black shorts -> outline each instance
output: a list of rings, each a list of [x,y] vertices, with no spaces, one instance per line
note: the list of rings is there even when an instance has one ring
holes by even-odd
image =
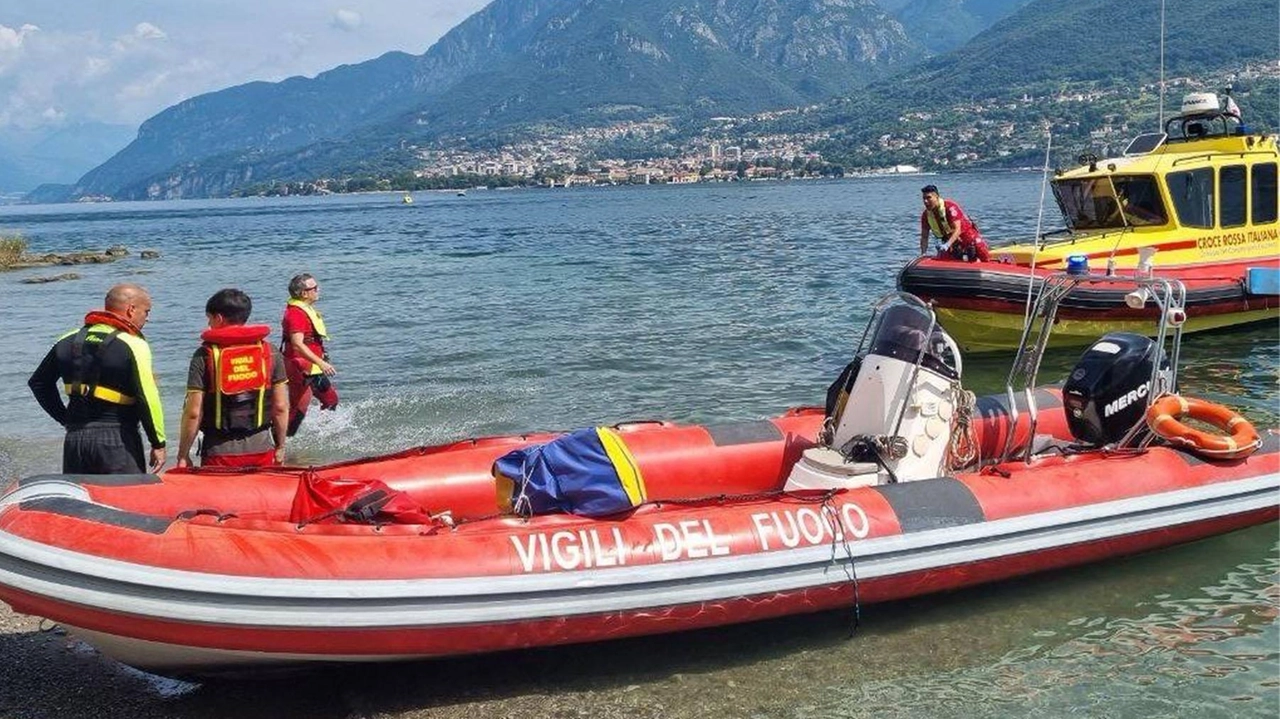
[[[64,474],[124,474],[147,473],[141,438],[137,427],[123,427],[117,424],[102,424],[69,428],[64,441],[62,470]]]

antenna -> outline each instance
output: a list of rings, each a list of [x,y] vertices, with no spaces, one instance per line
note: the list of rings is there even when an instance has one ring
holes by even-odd
[[[1157,130],[1164,129],[1163,112],[1165,101],[1165,4],[1166,0],[1161,0],[1160,45],[1160,93]]]
[[[1036,261],[1041,242],[1043,211],[1050,168],[1050,158],[1052,143],[1051,123],[1045,122],[1046,145],[1045,160],[1042,175],[1042,184],[1036,230],[1033,242],[1033,250],[1028,273],[1028,287],[1026,305],[1024,313],[1024,327],[1029,324],[1032,306],[1032,300],[1035,284],[1035,273]]]

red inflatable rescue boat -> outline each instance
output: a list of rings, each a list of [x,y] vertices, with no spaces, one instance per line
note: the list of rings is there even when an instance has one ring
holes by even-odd
[[[1280,478],[1280,440],[1266,431],[1250,452],[1225,460],[1165,444],[1144,428],[1145,398],[1176,386],[1158,345],[1142,337],[1109,335],[1088,351],[1064,388],[975,400],[960,387],[960,355],[925,307],[909,302],[877,313],[854,362],[833,388],[827,408],[796,409],[773,419],[702,426],[646,422],[610,427],[644,489],[639,505],[597,518],[562,512],[527,515],[504,512],[493,463],[516,449],[532,451],[559,437],[549,434],[475,439],[321,467],[232,471],[192,470],[153,475],[48,475],[25,479],[0,500],[0,598],[21,612],[49,618],[126,664],[181,676],[268,664],[393,660],[478,653],[676,631],[911,597],[1173,545],[1276,519]],[[321,515],[309,504],[334,487],[376,489]],[[388,498],[421,512],[391,513]]]

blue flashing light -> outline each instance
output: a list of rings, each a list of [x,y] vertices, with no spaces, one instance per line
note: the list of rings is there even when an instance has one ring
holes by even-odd
[[[1067,259],[1067,263],[1066,272],[1071,275],[1083,275],[1088,274],[1089,270],[1088,263],[1088,259],[1086,255],[1075,254],[1077,255],[1070,255]]]

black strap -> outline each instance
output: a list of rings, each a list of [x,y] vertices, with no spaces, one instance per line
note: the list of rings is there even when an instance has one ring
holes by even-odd
[[[85,355],[84,348],[89,329],[87,326],[80,329],[76,334],[71,343],[71,366],[67,377],[65,381],[70,384],[84,384],[85,376],[87,372],[87,363],[91,357]]]
[[[176,515],[176,519],[181,520],[189,520],[199,516],[213,516],[220,522],[239,516],[232,512],[224,513],[216,509],[208,508],[186,510],[181,512]]]
[[[339,517],[341,522],[346,523],[369,525],[378,525],[377,516],[390,501],[394,495],[381,489],[374,489],[351,501],[347,504],[316,516],[301,521],[296,525],[300,528],[310,524],[334,517]]]
[[[90,395],[99,384],[104,354],[107,348],[120,333],[120,329],[114,329],[99,343],[93,343],[87,353],[86,346],[90,327],[82,327],[76,334],[71,344],[71,368],[70,375],[64,383],[81,385],[81,394]]]
[[[342,515],[345,522],[364,524],[376,524],[377,516],[394,496],[382,489],[376,489],[356,499],[343,509]]]

